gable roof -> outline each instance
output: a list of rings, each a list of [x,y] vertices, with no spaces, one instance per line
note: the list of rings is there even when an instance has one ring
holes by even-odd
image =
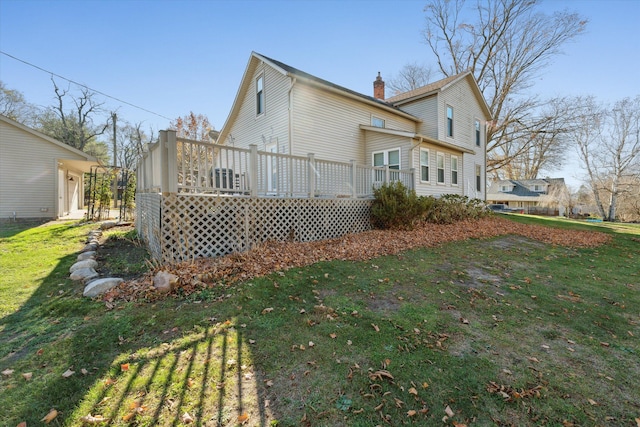
[[[533,185],[564,185],[564,178],[548,178],[546,179],[537,179],[515,180],[502,180],[496,181],[492,184],[487,192],[487,195],[505,194],[520,197],[538,197],[545,196],[547,193],[535,192],[529,189]],[[513,188],[510,192],[504,192],[500,191],[500,186],[509,185]]]
[[[385,101],[369,96],[360,93],[330,82],[268,57],[256,52],[252,52],[248,63],[244,73],[230,112],[228,117],[220,132],[219,142],[223,144],[228,132],[227,126],[238,114],[242,100],[242,95],[247,91],[252,79],[249,78],[260,61],[267,64],[284,75],[331,92],[380,108],[392,113],[414,121],[418,123],[423,121],[419,118],[404,111],[400,108]]]
[[[492,115],[484,97],[471,71],[467,71],[462,73],[456,74],[426,85],[394,96],[384,100],[395,106],[400,107],[404,104],[423,98],[430,96],[443,91],[460,81],[466,79],[468,80],[477,99],[484,113],[491,119]]]
[[[69,145],[59,141],[25,125],[18,122],[3,115],[0,115],[0,121],[1,121],[16,127],[32,135],[44,140],[61,148],[68,151],[71,154],[84,158],[84,160],[91,162],[98,162],[98,159],[88,154]]]

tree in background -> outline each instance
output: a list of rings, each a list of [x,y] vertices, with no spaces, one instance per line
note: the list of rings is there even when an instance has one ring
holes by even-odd
[[[213,129],[213,127],[206,116],[202,114],[195,114],[191,111],[188,115],[178,118],[170,123],[170,129],[175,130],[177,138],[183,138],[192,140],[209,142],[210,139],[209,134]]]
[[[435,56],[439,70],[445,77],[468,71],[472,72],[487,102],[494,120],[487,129],[487,172],[499,171],[538,142],[550,140],[531,136],[556,132],[554,121],[547,120],[544,115],[536,114],[536,110],[550,101],[541,102],[536,96],[525,94],[564,45],[584,32],[587,22],[577,14],[559,11],[550,16],[537,11],[538,0],[488,0],[477,3],[472,20],[465,17],[464,0],[430,0],[426,6],[426,26],[423,33],[425,41]]]
[[[19,91],[7,88],[4,83],[0,80],[0,114],[5,116],[15,121],[26,125],[30,125],[36,112],[36,108],[25,100],[24,95]]]
[[[56,100],[56,105],[50,108],[44,113],[38,116],[36,120],[36,126],[38,130],[52,137],[73,147],[83,151],[86,145],[104,133],[110,125],[109,119],[97,125],[94,120],[102,113],[101,104],[94,100],[94,93],[83,87],[79,96],[71,95],[69,89],[61,90],[52,78]],[[68,99],[74,106],[68,109],[65,103]]]
[[[392,92],[392,96],[415,89],[426,85],[430,82],[432,71],[430,67],[416,63],[411,63],[403,66],[403,68],[394,76],[387,80],[386,85]]]
[[[571,137],[578,151],[595,204],[602,218],[608,221],[617,220],[617,207],[621,203],[632,207],[639,202],[632,200],[638,195],[637,185],[640,180],[640,94],[633,98],[626,98],[615,103],[612,108],[598,104],[593,97],[577,98],[575,102],[583,107],[583,112],[573,129]]]

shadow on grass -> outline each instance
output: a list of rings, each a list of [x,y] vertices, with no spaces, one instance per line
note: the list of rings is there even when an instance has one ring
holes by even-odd
[[[110,425],[125,425],[134,421],[137,425],[183,425],[186,421],[198,425],[243,425],[266,426],[272,417],[265,407],[263,386],[258,373],[245,370],[244,365],[253,366],[251,353],[233,320],[200,326],[207,312],[185,313],[178,310],[175,302],[167,302],[163,308],[170,312],[157,326],[146,322],[156,313],[150,304],[126,304],[109,311],[103,303],[82,298],[82,285],[70,283],[67,270],[76,261],[76,253],[62,257],[54,268],[20,309],[0,320],[0,347],[7,350],[0,351],[0,370],[12,369],[16,372],[10,377],[0,377],[0,400],[11,409],[10,418],[1,420],[3,425],[15,425],[23,421],[35,426],[53,407],[60,413],[53,424],[66,425],[81,425],[85,416],[101,416],[109,420]],[[178,322],[184,330],[195,329],[195,332],[181,333],[170,327]],[[19,374],[31,371],[33,377],[27,382]],[[67,377],[62,374],[68,370],[75,372]]]

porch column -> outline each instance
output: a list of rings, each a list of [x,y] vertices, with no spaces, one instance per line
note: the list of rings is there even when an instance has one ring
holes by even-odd
[[[351,165],[351,195],[352,199],[357,197],[357,165],[356,160],[352,160],[350,161]]]
[[[249,156],[249,166],[248,164],[249,175],[250,197],[257,197],[258,177],[258,161],[257,144],[249,144],[250,151]]]
[[[308,190],[309,198],[314,198],[316,193],[316,170],[315,157],[314,153],[308,153]]]

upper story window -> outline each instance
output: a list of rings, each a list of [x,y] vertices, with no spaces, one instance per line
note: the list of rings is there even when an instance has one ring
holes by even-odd
[[[262,73],[256,80],[256,115],[258,116],[265,113],[265,109],[264,83],[264,76]]]
[[[429,150],[421,148],[420,151],[420,177],[421,181],[426,182],[430,181],[429,174]]]
[[[481,125],[480,121],[476,119],[475,122],[475,142],[476,146],[480,147],[481,145]]]
[[[500,187],[500,191],[503,192],[510,192],[511,190],[511,186],[509,185],[501,185]]]
[[[451,156],[451,185],[458,185],[458,157],[456,156]]]
[[[538,184],[535,184],[533,187],[533,191],[536,192],[543,192],[544,190],[543,186]]]
[[[440,184],[444,184],[445,182],[445,173],[444,158],[444,154],[442,153],[437,153],[437,183]]]
[[[447,120],[446,121],[446,136],[449,137],[453,137],[453,131],[454,133],[453,124],[453,107],[448,105],[446,107]]]
[[[375,127],[381,128],[385,128],[385,120],[378,117],[372,116],[371,119],[371,125]]]

